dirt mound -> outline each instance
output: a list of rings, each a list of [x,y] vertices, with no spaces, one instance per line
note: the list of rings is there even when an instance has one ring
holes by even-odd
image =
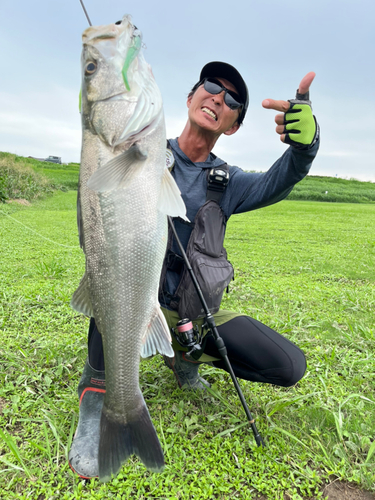
[[[31,206],[31,204],[28,200],[24,199],[9,199],[11,200],[6,200],[7,203],[15,203],[26,206]]]
[[[349,483],[337,482],[333,482],[327,486],[324,490],[324,497],[328,500],[375,500],[375,494],[358,489],[358,486]]]

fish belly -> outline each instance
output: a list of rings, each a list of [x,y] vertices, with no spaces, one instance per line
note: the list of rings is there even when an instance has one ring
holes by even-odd
[[[95,317],[98,316],[103,335],[106,372],[107,401],[113,410],[122,413],[134,406],[133,401],[138,389],[138,377],[141,341],[150,322],[154,311],[157,306],[157,293],[161,268],[166,246],[167,218],[156,209],[158,194],[147,179],[142,176],[133,182],[131,188],[111,195],[100,195],[100,203],[103,220],[104,237],[107,245],[106,260],[106,276],[98,274],[97,287],[100,291],[93,302]],[[100,283],[106,283],[104,288]]]

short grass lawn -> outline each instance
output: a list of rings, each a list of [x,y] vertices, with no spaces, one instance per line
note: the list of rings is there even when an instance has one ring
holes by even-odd
[[[257,448],[229,375],[205,364],[200,371],[213,385],[212,393],[204,394],[179,390],[171,372],[165,367],[160,356],[142,363],[140,379],[143,392],[165,453],[166,467],[162,474],[150,474],[135,456],[125,464],[117,478],[104,485],[95,479],[85,482],[73,474],[67,462],[67,455],[78,418],[77,386],[85,360],[88,320],[71,309],[68,303],[84,271],[84,257],[79,247],[76,225],[76,191],[59,192],[28,207],[14,204],[0,205],[1,269],[0,294],[0,499],[42,500],[56,499],[248,499],[288,500],[324,498],[324,487],[334,480],[349,482],[360,490],[375,490],[375,348],[374,344],[375,270],[375,205],[288,201],[251,213],[232,217],[228,224],[226,243],[229,257],[235,268],[235,279],[222,307],[245,313],[269,325],[300,346],[306,354],[308,367],[305,377],[294,387],[287,389],[241,381],[241,387],[268,448]]]

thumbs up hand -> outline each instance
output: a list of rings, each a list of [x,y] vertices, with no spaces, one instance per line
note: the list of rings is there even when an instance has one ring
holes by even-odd
[[[315,72],[309,72],[302,80],[297,91],[295,99],[287,101],[267,99],[262,102],[263,107],[280,111],[284,113],[276,115],[275,120],[277,124],[276,131],[280,136],[280,140],[298,149],[303,149],[314,144],[318,140],[319,127],[312,113],[311,102],[309,99],[309,88],[315,76]]]

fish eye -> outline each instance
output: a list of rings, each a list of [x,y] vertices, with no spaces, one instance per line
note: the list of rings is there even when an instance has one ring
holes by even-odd
[[[91,61],[87,63],[85,69],[85,75],[91,75],[95,72],[97,68],[97,64],[95,62]]]

